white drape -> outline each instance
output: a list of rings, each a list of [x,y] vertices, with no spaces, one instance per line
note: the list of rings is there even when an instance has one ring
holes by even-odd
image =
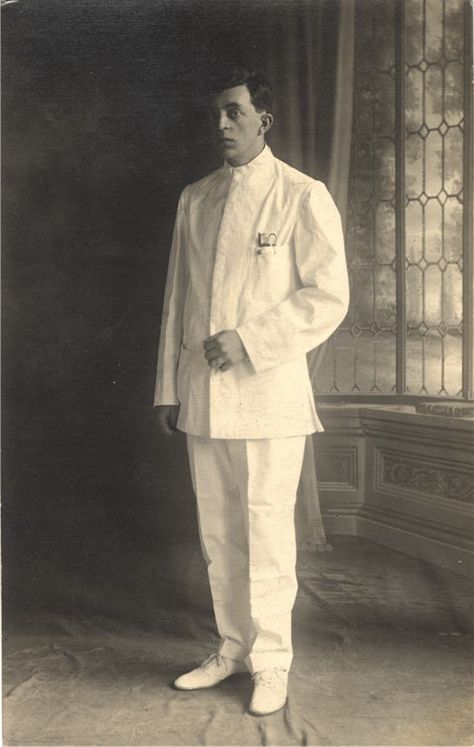
[[[238,37],[229,41],[233,54],[242,55],[242,63],[261,67],[266,71],[275,89],[275,125],[270,132],[269,143],[276,156],[304,172],[326,183],[345,221],[351,141],[352,113],[354,19],[354,0],[273,0],[252,5],[252,11],[242,4],[242,14],[249,13]],[[307,440],[296,511],[297,536],[300,548],[327,548],[320,510],[314,451],[317,436]],[[311,379],[315,380],[326,347],[324,343],[309,356]]]
[[[350,161],[352,118],[354,20],[354,0],[343,0],[338,4],[332,2],[332,6],[318,2],[303,3],[299,20],[290,12],[284,21],[286,28],[285,40],[278,57],[271,66],[276,87],[282,86],[288,95],[278,97],[281,109],[276,111],[278,125],[272,139],[272,146],[277,153],[301,170],[325,181],[340,211],[344,226],[347,212],[347,193]],[[308,436],[306,446],[296,510],[296,520],[298,543],[301,549],[329,549],[324,530],[321,513],[315,463],[315,440]],[[325,72],[321,67],[328,64],[327,55],[334,53],[328,48],[331,43],[330,29],[324,28],[327,21],[332,24],[334,19],[327,13],[338,7],[337,22],[337,49],[332,61],[335,66],[333,85],[329,92]],[[308,357],[312,380],[316,378],[325,350],[324,343]],[[332,109],[331,121],[320,122]],[[328,162],[324,160],[323,148],[329,153]],[[333,101],[326,100],[332,92]]]

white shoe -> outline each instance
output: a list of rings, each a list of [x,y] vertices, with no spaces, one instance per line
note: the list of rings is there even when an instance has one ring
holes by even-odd
[[[260,716],[269,714],[279,710],[286,704],[287,698],[288,676],[288,670],[276,668],[259,671],[253,676],[254,682],[254,689],[253,694],[249,708],[250,713]]]
[[[214,653],[205,660],[201,666],[182,675],[175,680],[174,687],[181,690],[190,690],[210,688],[234,674],[249,671],[244,662],[232,660],[218,653]]]

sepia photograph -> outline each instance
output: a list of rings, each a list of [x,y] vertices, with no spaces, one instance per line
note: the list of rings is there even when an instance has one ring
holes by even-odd
[[[320,746],[455,747],[474,744],[474,473],[473,14],[471,0],[1,0],[2,36],[2,621],[3,745],[14,747]]]

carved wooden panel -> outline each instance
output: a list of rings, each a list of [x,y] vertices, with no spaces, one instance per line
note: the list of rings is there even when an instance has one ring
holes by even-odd
[[[393,486],[397,488],[454,500],[470,502],[474,500],[474,489],[473,472],[462,468],[464,466],[423,457],[419,454],[411,455],[401,452],[386,450],[379,450],[378,454],[376,475],[377,489],[386,486]]]

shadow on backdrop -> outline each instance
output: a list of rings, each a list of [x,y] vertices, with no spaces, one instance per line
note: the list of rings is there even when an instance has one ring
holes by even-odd
[[[76,2],[21,0],[3,7],[4,151],[4,316],[4,444],[3,552],[5,620],[17,624],[42,610],[74,612],[83,607],[152,624],[159,599],[182,605],[210,606],[206,582],[186,584],[187,546],[194,565],[201,562],[194,553],[198,540],[183,435],[168,443],[155,432],[151,407],[162,298],[176,201],[183,186],[208,172],[220,162],[208,135],[202,87],[210,70],[220,58],[262,64],[272,48],[270,74],[288,90],[292,83],[282,64],[289,29],[302,30],[309,10],[318,29],[320,83],[331,88],[334,62],[329,51],[337,25],[337,4],[328,0],[262,3]],[[321,171],[325,171],[331,96],[322,96],[316,129]]]

